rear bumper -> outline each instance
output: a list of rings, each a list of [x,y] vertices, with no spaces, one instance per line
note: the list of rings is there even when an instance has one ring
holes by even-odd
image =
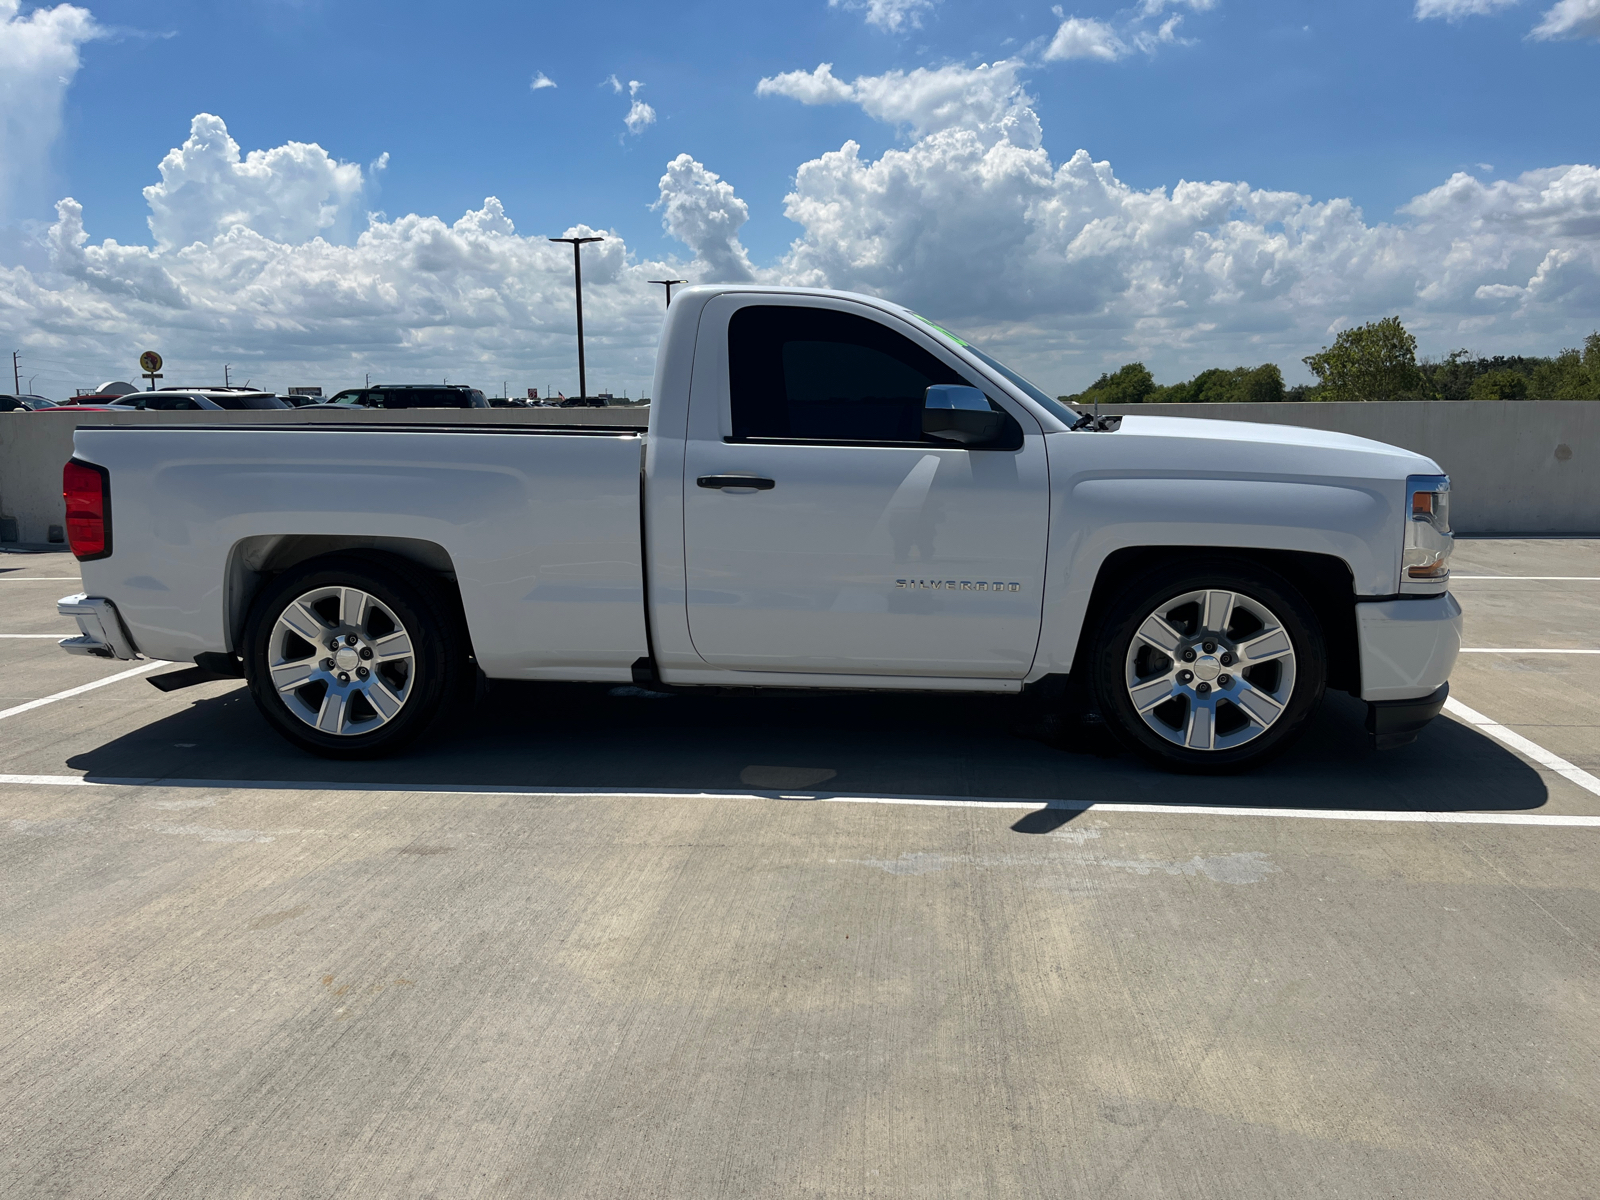
[[[79,636],[63,639],[59,644],[61,648],[71,653],[109,659],[132,660],[141,657],[122,622],[112,600],[80,594],[62,598],[58,603],[58,614],[76,618],[81,632]]]
[[[1434,693],[1419,699],[1375,701],[1369,703],[1366,728],[1374,737],[1376,749],[1386,749],[1408,744],[1415,741],[1420,730],[1440,713],[1449,694],[1449,687],[1447,683],[1440,686]]]
[[[1361,699],[1374,702],[1420,700],[1432,697],[1446,682],[1461,648],[1462,610],[1452,595],[1446,593],[1439,596],[1356,603],[1356,611],[1361,677]]]

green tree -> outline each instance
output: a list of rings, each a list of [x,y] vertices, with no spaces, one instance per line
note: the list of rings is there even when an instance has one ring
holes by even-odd
[[[1157,389],[1150,371],[1139,361],[1124,366],[1114,373],[1103,373],[1098,380],[1083,392],[1075,395],[1060,397],[1065,402],[1076,404],[1134,404],[1146,402]]]
[[[1526,400],[1529,393],[1529,381],[1527,377],[1513,370],[1494,370],[1478,376],[1469,387],[1469,399],[1474,401],[1491,400]]]
[[[1302,359],[1321,383],[1320,399],[1359,401],[1395,399],[1418,390],[1424,381],[1416,363],[1416,342],[1397,315],[1338,333],[1334,346]]]
[[[1586,338],[1584,350],[1565,349],[1553,359],[1543,361],[1534,369],[1530,394],[1532,398],[1544,400],[1600,400],[1600,331]]]

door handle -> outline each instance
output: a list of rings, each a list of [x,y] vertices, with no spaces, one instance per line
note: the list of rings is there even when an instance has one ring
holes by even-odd
[[[697,478],[697,485],[702,488],[721,489],[748,489],[760,491],[770,490],[775,487],[775,481],[769,478],[732,474],[703,475]]]

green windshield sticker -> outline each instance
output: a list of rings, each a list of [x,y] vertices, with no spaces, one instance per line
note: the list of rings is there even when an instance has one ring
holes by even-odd
[[[952,340],[959,345],[966,347],[970,346],[970,343],[948,330],[940,326],[919,314],[913,314],[916,318]]]

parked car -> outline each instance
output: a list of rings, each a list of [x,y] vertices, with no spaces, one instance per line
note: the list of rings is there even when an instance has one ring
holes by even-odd
[[[108,406],[114,411],[139,410],[145,411],[220,410],[231,411],[284,409],[292,407],[274,394],[240,389],[165,389],[134,393],[120,397]]]
[[[381,385],[374,387],[347,389],[336,394],[328,403],[371,408],[396,409],[425,408],[487,408],[491,405],[481,390],[462,385]]]
[[[59,605],[82,629],[63,649],[102,657],[192,660],[206,673],[243,674],[267,723],[301,749],[338,758],[393,753],[471,703],[479,678],[629,682],[658,687],[863,689],[1033,695],[1064,712],[1098,712],[1109,736],[1168,769],[1215,773],[1253,766],[1294,740],[1331,686],[1363,699],[1378,746],[1405,743],[1443,708],[1460,643],[1462,610],[1449,592],[1449,480],[1431,458],[1371,440],[1318,430],[1190,418],[1080,414],[962,339],[878,297],[818,290],[710,284],[681,291],[665,316],[648,430],[621,409],[607,425],[364,427],[79,429],[64,476],[69,543],[83,565],[84,591]]]
[[[26,394],[0,395],[0,412],[27,411],[34,411],[56,407],[56,402],[41,396]]]
[[[321,397],[313,395],[291,393],[278,396],[287,406],[297,408],[321,404],[323,401]]]

